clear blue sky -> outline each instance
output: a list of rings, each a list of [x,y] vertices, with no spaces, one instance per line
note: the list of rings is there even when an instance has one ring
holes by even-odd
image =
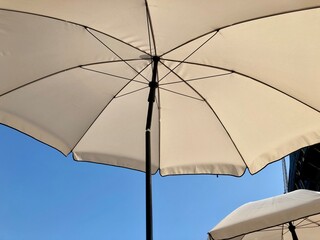
[[[13,130],[0,125],[0,147],[1,151],[0,166],[0,240],[102,240],[145,239],[145,211],[144,174],[136,171],[109,166],[73,161],[71,155],[67,158],[57,151]],[[255,175],[246,174],[240,178],[229,176],[180,176],[162,177],[157,174],[153,179],[154,240],[207,240],[206,233],[225,216],[237,207],[244,203],[283,193],[283,182],[281,161],[268,166],[259,173]]]

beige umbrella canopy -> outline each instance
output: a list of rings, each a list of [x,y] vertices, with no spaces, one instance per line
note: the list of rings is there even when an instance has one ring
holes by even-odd
[[[297,149],[320,141],[320,97],[319,93],[320,61],[320,1],[281,1],[271,0],[217,1],[207,0],[197,1],[185,0],[167,1],[141,0],[119,1],[78,0],[32,1],[5,0],[0,2],[1,26],[1,47],[0,122],[26,133],[66,154],[73,152],[76,159],[127,167],[143,171],[145,159],[144,132],[146,119],[148,86],[152,73],[150,60],[156,55],[160,57],[157,74],[156,104],[152,121],[152,162],[153,172],[159,169],[162,175],[204,173],[242,175],[247,166],[252,174],[257,172],[267,164]]]
[[[320,85],[318,81],[320,77],[320,0],[314,0],[265,0],[261,1],[249,0],[238,1],[222,0],[183,0],[167,1],[145,0],[67,0],[28,1],[16,0],[2,0],[0,4],[0,68],[1,72],[0,97],[0,122],[27,134],[57,149],[66,155],[72,152],[75,159],[125,167],[154,173],[159,170],[161,175],[182,174],[227,174],[241,176],[247,168],[254,174],[270,163],[302,147],[320,142]]]
[[[209,233],[209,239],[220,240],[224,239],[235,240],[253,240],[257,239],[272,240],[294,240],[303,239],[314,240],[319,238],[320,234],[320,193],[309,190],[296,190],[296,191],[258,201],[248,203],[236,209],[214,227]]]

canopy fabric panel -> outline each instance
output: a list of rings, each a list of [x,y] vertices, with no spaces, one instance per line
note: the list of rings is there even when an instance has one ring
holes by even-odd
[[[319,226],[320,216],[320,193],[313,191],[300,189],[289,193],[245,204],[235,210],[214,227],[210,232],[211,237],[216,240],[221,239],[229,239],[236,240],[241,239],[246,240],[261,239],[293,239],[287,227],[283,227],[291,221],[295,227],[297,235],[302,239],[316,239],[316,237],[320,232]]]
[[[247,169],[254,174],[269,164],[302,147],[320,142],[320,107],[319,86],[320,70],[318,66],[320,58],[320,1],[285,0],[280,2],[275,0],[262,1],[246,0],[239,2],[227,0],[183,0],[171,1],[139,0],[121,1],[101,0],[39,1],[3,0],[0,4],[0,68],[1,72],[0,97],[0,122],[27,134],[55,148],[66,155],[72,153],[76,160],[115,165],[144,171],[145,153],[144,129],[146,121],[149,87],[152,75],[153,57],[160,57],[157,75],[158,85],[152,127],[152,173],[159,171],[162,175],[179,174],[229,174],[239,176]]]

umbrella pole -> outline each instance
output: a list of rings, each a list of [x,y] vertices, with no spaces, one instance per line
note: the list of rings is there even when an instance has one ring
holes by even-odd
[[[289,231],[291,232],[292,238],[294,240],[298,240],[298,239],[295,229],[296,227],[291,223],[293,222],[289,222]]]
[[[149,84],[150,89],[148,99],[148,108],[146,126],[145,136],[146,144],[146,176],[145,174],[146,180],[146,240],[153,240],[153,227],[152,204],[152,183],[151,160],[151,127],[153,107],[155,100],[155,95],[158,84],[156,80],[158,63],[160,59],[157,55],[153,57],[153,63],[152,80]]]

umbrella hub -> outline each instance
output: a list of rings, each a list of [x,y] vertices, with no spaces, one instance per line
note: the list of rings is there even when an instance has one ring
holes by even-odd
[[[159,62],[160,61],[160,57],[156,55],[152,56],[153,61],[155,62]]]
[[[158,88],[159,85],[158,82],[149,82],[149,86],[150,88],[154,88],[154,89]]]
[[[159,85],[156,79],[157,79],[158,64],[160,60],[160,57],[158,56],[153,56],[152,59],[153,59],[153,63],[152,78],[150,82],[149,83],[150,90],[148,100],[150,102],[154,102],[155,100],[155,93],[156,87],[157,89]]]

